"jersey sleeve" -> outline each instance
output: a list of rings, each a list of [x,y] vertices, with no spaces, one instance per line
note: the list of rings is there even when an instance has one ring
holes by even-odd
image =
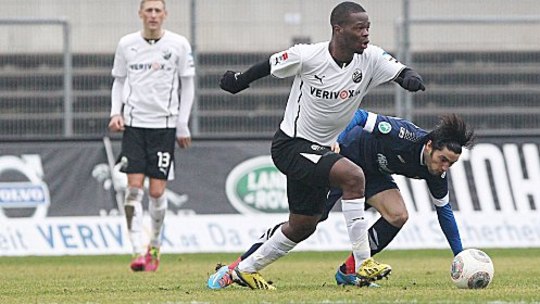
[[[122,40],[118,43],[118,45],[116,49],[114,59],[112,72],[112,76],[116,78],[122,78],[127,76],[127,70],[126,61],[123,50],[124,50]]]
[[[302,65],[301,46],[297,45],[292,47],[287,50],[276,53],[270,56],[269,60],[271,68],[271,74],[278,78],[284,78],[294,76],[300,73]]]
[[[342,131],[338,137],[338,143],[342,143],[347,136],[347,135],[351,130],[357,126],[364,128],[368,119],[369,115],[375,115],[376,118],[376,114],[372,113],[370,113],[362,109],[358,109],[354,114],[353,118],[351,121],[347,126],[344,131]]]
[[[450,246],[454,256],[461,252],[463,248],[459,231],[453,212],[449,203],[441,207],[437,206],[436,209],[438,219],[440,226]]]
[[[180,52],[178,60],[178,72],[180,77],[187,77],[195,75],[195,67],[194,62],[191,45],[189,43],[186,39],[182,39]]]
[[[443,177],[437,176],[426,180],[431,196],[432,202],[435,205],[439,207],[443,206],[449,203],[449,195],[448,186],[447,175],[445,172]]]
[[[399,74],[406,66],[401,63],[394,58],[388,53],[379,47],[372,45],[371,53],[371,57],[374,63],[373,70],[374,72],[371,86],[376,86],[390,81],[396,78]]]
[[[401,118],[376,114],[376,117],[368,117],[365,128],[364,129],[376,135],[390,135],[394,138],[398,140],[403,139],[411,141],[415,141],[421,138],[426,132],[411,122],[407,120]]]

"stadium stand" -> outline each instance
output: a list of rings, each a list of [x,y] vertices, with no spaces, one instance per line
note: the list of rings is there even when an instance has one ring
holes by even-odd
[[[487,133],[491,131],[504,132],[532,132],[540,130],[540,99],[540,73],[540,52],[472,52],[450,53],[418,53],[413,56],[414,66],[425,78],[428,88],[427,94],[417,94],[414,98],[414,121],[421,126],[430,126],[436,123],[440,114],[454,112],[462,115],[474,123],[476,128]],[[264,78],[253,84],[251,89],[234,96],[220,90],[218,84],[220,76],[228,69],[244,70],[251,64],[265,59],[270,54],[252,53],[207,53],[198,55],[198,112],[199,134],[193,134],[199,137],[270,137],[280,121],[287,98],[291,79]],[[47,137],[62,137],[63,109],[63,58],[61,54],[33,55],[0,55],[0,139],[13,139]],[[99,137],[105,134],[109,116],[112,54],[75,54],[73,58],[73,89],[74,135],[80,137]],[[383,85],[365,98],[363,105],[366,109],[391,115],[395,114],[394,96],[395,91],[392,85]]]

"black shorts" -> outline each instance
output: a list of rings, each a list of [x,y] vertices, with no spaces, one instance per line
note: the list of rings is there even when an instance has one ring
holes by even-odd
[[[329,147],[323,147],[316,143],[300,138],[292,138],[288,136],[279,129],[273,139],[271,153],[273,161],[276,166],[287,178],[287,193],[289,208],[290,212],[294,214],[309,215],[318,215],[324,212],[326,199],[329,188],[329,174],[332,167],[342,156],[331,151]]]
[[[135,173],[141,173],[151,178],[167,180],[169,176],[169,171],[173,168],[176,137],[176,131],[172,128],[154,129],[144,128],[126,127],[123,134],[122,143],[121,159],[122,163],[121,171],[128,174]]]

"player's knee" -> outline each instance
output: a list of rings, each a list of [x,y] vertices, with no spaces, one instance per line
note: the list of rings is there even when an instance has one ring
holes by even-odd
[[[350,198],[361,198],[365,196],[365,184],[363,174],[359,174],[361,175],[355,175],[348,179],[342,183],[341,188],[343,192],[343,197]]]
[[[402,227],[407,221],[409,217],[407,210],[403,210],[399,212],[394,212],[387,215],[386,220],[391,224],[396,227]]]
[[[140,188],[133,187],[129,187],[126,189],[125,198],[125,205],[133,205],[133,204],[138,202],[138,203],[142,202],[144,191]]]
[[[289,221],[288,226],[283,229],[284,233],[293,241],[298,242],[305,240],[315,232],[318,221],[301,221],[293,222]]]
[[[343,192],[343,197],[364,197],[365,185],[365,177],[363,171],[360,167],[356,166],[352,166],[346,171],[346,175],[342,180],[341,184],[341,188]]]
[[[160,188],[156,187],[157,188],[150,188],[149,191],[149,196],[153,198],[158,198],[163,196],[165,192],[165,190],[164,188]]]

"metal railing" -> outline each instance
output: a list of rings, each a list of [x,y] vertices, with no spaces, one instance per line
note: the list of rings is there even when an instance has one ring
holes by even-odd
[[[63,125],[63,137],[69,137],[73,136],[73,87],[72,89],[73,77],[72,55],[71,48],[71,30],[69,21],[65,18],[30,18],[19,17],[15,18],[0,18],[0,26],[33,26],[48,25],[61,26],[62,30],[62,40],[63,48],[62,52],[63,56],[63,93],[64,103],[63,108],[64,112]]]
[[[411,38],[411,28],[419,26],[456,26],[466,24],[470,26],[480,25],[535,24],[540,23],[540,16],[536,15],[512,16],[454,16],[450,17],[442,16],[418,17],[410,17],[410,11],[409,0],[403,0],[403,17],[395,21],[397,53],[398,58],[407,64],[414,67],[415,54],[411,50],[411,46],[414,42]],[[450,111],[465,114],[476,112],[476,116],[491,115],[501,117],[508,120],[512,119],[519,120],[525,117],[531,117],[532,122],[517,129],[508,129],[507,125],[514,125],[510,123],[502,123],[500,128],[487,127],[476,130],[480,134],[511,134],[515,133],[540,135],[540,122],[534,124],[534,116],[537,116],[536,121],[540,121],[540,98],[536,98],[536,103],[532,102],[519,105],[520,100],[509,99],[507,105],[495,107],[489,110],[481,106],[457,109],[441,106],[435,111],[431,110],[432,116]],[[404,91],[400,88],[395,88],[395,107],[396,115],[418,122],[417,115],[427,111],[415,105],[415,95]],[[510,74],[512,69],[516,70],[520,69],[526,73],[530,73],[528,65],[533,64],[536,71],[540,69],[540,62],[531,59],[532,63],[526,63],[521,67],[516,65],[508,67],[503,63],[490,68],[486,73],[506,73]],[[528,81],[523,81],[521,87],[517,87],[509,75],[506,86],[507,92],[512,90],[531,91],[530,96],[538,96],[537,91],[538,82],[533,78]],[[465,83],[453,84],[456,91],[462,91],[469,87],[474,91],[491,90],[501,92],[501,88],[495,88],[489,85],[485,85],[481,88]],[[433,88],[428,88],[426,94],[443,90],[443,85]],[[469,72],[473,70],[479,71],[482,65],[477,63],[469,68]],[[462,67],[463,73],[467,73],[467,67]],[[423,66],[424,70],[429,71],[429,67]],[[537,43],[540,49],[539,41],[531,43]],[[429,83],[430,79],[423,79]]]

